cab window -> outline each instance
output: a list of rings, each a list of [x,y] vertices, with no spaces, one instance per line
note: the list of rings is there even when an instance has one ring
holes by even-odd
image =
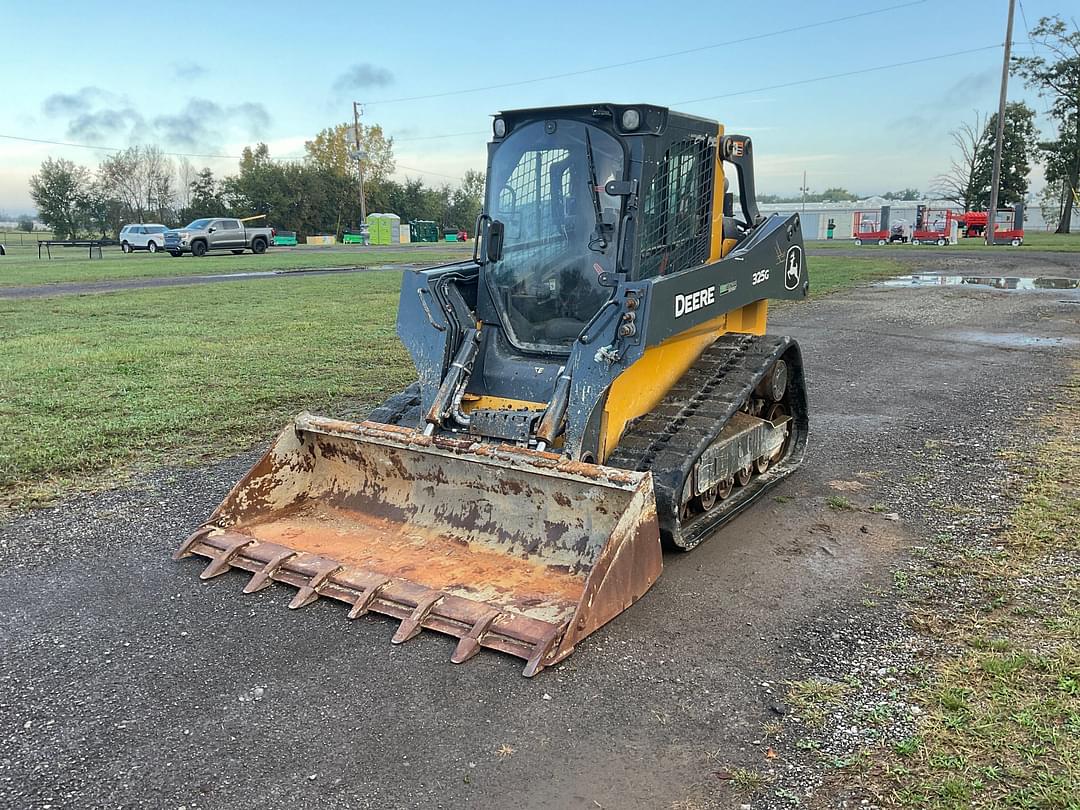
[[[708,259],[710,218],[715,162],[715,148],[703,137],[685,139],[671,146],[660,163],[645,195],[642,208],[639,277],[644,278],[675,273],[704,263]]]

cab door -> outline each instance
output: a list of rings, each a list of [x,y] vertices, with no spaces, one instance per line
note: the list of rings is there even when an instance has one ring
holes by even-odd
[[[225,247],[232,249],[245,248],[244,239],[245,235],[244,230],[240,222],[234,219],[223,220],[224,226],[224,237]]]
[[[209,249],[227,249],[243,247],[243,233],[237,220],[219,219],[211,223],[209,237]]]

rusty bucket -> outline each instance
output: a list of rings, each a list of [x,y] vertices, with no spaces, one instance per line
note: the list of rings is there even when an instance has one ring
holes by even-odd
[[[487,646],[528,660],[523,673],[528,677],[568,656],[577,642],[627,608],[647,591],[662,571],[661,552],[651,475],[568,461],[558,455],[449,437],[427,437],[414,430],[368,422],[354,423],[302,414],[282,434],[211,516],[175,553],[175,560],[195,554],[212,559],[201,575],[205,580],[237,567],[253,574],[244,592],[256,592],[276,580],[299,588],[289,607],[300,608],[322,596],[350,603],[349,619],[376,612],[401,620],[392,642],[402,643],[426,628],[460,638],[451,660],[460,664]]]

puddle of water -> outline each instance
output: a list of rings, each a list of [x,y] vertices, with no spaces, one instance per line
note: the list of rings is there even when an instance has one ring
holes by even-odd
[[[1080,343],[1077,339],[1069,337],[1052,337],[1040,336],[1023,333],[996,333],[981,331],[963,331],[950,333],[950,337],[966,342],[981,343],[1012,348],[1049,348],[1079,345]]]
[[[1060,277],[1048,277],[1026,278],[1015,277],[921,274],[900,276],[879,282],[877,286],[894,287],[919,287],[972,285],[1004,290],[1057,290],[1080,289],[1080,279],[1075,279]]]

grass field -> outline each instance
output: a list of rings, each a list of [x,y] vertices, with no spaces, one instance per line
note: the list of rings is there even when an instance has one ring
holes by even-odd
[[[154,255],[144,252],[124,254],[117,248],[105,248],[101,259],[89,259],[85,249],[53,248],[54,259],[37,259],[36,242],[34,247],[8,247],[8,255],[0,258],[0,287],[101,280],[284,270],[307,268],[366,266],[394,263],[434,263],[459,260],[471,254],[471,244],[457,245],[437,244],[390,248],[372,247],[361,249],[272,249],[263,255],[218,253],[197,259],[189,255],[177,258],[161,253]]]
[[[175,457],[201,459],[221,456],[267,439],[301,408],[323,409],[347,399],[371,405],[408,382],[412,369],[393,329],[401,274],[389,270],[363,274],[216,285],[0,303],[0,489],[10,500],[31,501],[86,484],[96,487],[123,465]]]
[[[839,257],[816,254],[816,243],[808,247],[807,265],[810,282],[810,296],[828,294],[864,282],[901,275],[910,272],[910,268],[897,261],[884,256],[873,256],[855,258]]]
[[[879,759],[875,776],[898,806],[916,808],[1080,808],[1080,423],[1080,374],[1075,371],[1063,402],[1043,418],[1044,437],[1033,457],[1012,459],[1025,484],[1007,531],[988,548],[977,548],[940,536],[930,551],[927,568],[912,575],[912,623],[940,653],[926,662],[925,675],[916,696],[925,713],[916,733]]]
[[[961,239],[954,247],[959,250],[996,250],[1001,249],[1022,251],[1027,249],[1057,252],[1080,252],[1080,233],[1061,235],[1052,233],[1027,231],[1025,234],[1023,246],[1016,248],[1006,245],[987,246],[981,239]],[[821,249],[828,250],[840,248],[854,248],[853,240],[844,238],[809,243],[813,250]],[[863,245],[860,249],[873,250],[884,252],[920,250],[921,246],[895,244],[882,246],[874,245]]]
[[[224,456],[270,438],[295,413],[305,408],[339,414],[346,404],[360,411],[407,384],[413,369],[394,332],[400,274],[391,270],[366,273],[281,279],[0,302],[0,499],[28,504],[82,486],[98,488],[130,464],[189,458],[200,460]],[[896,274],[900,269],[882,260],[810,257],[812,295],[819,295],[869,279]],[[181,263],[168,257],[160,262],[167,266]],[[400,260],[411,252],[399,251],[394,258]]]

